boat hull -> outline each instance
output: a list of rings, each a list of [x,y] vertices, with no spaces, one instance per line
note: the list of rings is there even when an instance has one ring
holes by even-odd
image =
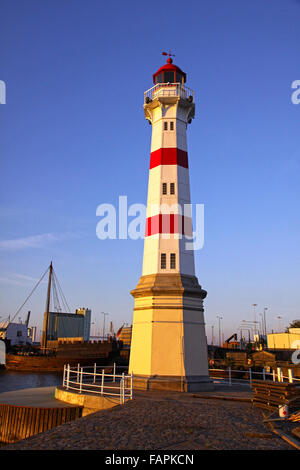
[[[44,372],[47,371],[51,372],[58,371],[63,371],[65,364],[69,364],[72,366],[76,366],[80,363],[80,366],[86,366],[96,364],[100,366],[108,364],[107,357],[60,357],[38,356],[25,356],[21,355],[7,354],[6,357],[6,364],[5,366],[7,370],[12,370]]]

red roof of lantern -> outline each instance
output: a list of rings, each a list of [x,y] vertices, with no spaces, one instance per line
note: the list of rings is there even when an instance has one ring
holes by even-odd
[[[173,60],[169,57],[167,60],[167,64],[166,64],[159,68],[157,72],[153,74],[153,82],[155,85],[155,77],[161,73],[165,71],[174,71],[179,73],[183,75],[184,79],[184,82],[186,82],[186,74],[177,66],[173,64]]]

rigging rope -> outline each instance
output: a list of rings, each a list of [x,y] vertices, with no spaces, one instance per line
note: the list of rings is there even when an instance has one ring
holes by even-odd
[[[24,306],[33,293],[41,282],[49,270],[49,266],[38,282],[28,296],[24,302],[21,306],[17,311],[13,317],[11,321],[12,322]]]
[[[69,306],[63,292],[57,277],[53,269],[53,273],[55,281],[55,282],[59,290],[60,295],[62,300],[63,306],[66,311],[66,313],[71,313]]]
[[[53,268],[52,273],[52,282],[50,296],[50,301],[52,296],[53,308],[58,312],[62,311],[59,299],[59,295],[61,297],[62,305],[66,313],[71,313],[69,306],[66,299],[56,275]],[[49,270],[49,266],[32,290],[23,303],[16,312],[10,321],[13,322],[16,317],[25,305],[31,296],[37,288]]]

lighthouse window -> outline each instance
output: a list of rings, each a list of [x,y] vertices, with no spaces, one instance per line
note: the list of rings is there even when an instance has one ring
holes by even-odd
[[[176,82],[178,83],[182,83],[182,75],[177,72],[176,73]]]
[[[164,122],[164,130],[168,130],[168,122]]]
[[[164,72],[164,82],[167,83],[174,83],[174,72]]]
[[[172,269],[176,269],[176,255],[175,253],[171,253],[170,256],[170,268]]]
[[[170,194],[174,195],[175,193],[175,183],[170,183]]]
[[[170,130],[174,130],[174,123],[172,120],[170,123]]]
[[[166,253],[161,253],[161,269],[166,269]]]
[[[163,183],[162,186],[162,191],[163,195],[166,195],[167,193],[167,183]]]
[[[162,73],[160,74],[156,77],[156,83],[162,83],[163,81],[163,74]]]

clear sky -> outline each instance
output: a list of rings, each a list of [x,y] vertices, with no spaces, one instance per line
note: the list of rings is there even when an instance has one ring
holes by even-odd
[[[96,236],[96,207],[102,203],[117,204],[119,195],[127,195],[129,203],[146,203],[151,130],[143,115],[143,92],[152,86],[152,75],[165,61],[160,52],[171,49],[175,55],[174,62],[187,73],[187,85],[196,91],[196,117],[188,130],[188,143],[192,202],[205,204],[205,243],[203,249],[195,253],[198,280],[208,292],[205,307],[208,339],[214,324],[217,337],[217,315],[221,315],[224,334],[228,336],[236,331],[242,320],[253,320],[252,303],[258,304],[257,317],[266,306],[269,329],[277,330],[300,316],[300,253],[299,190],[300,170],[300,105],[291,103],[292,81],[299,80],[300,0],[203,0],[163,2],[127,1],[104,2],[96,0],[1,0],[0,33],[1,62],[0,77],[7,86],[6,105],[0,105],[1,196],[0,207],[0,274],[1,316],[13,315],[52,260],[70,307],[90,306],[99,332],[102,325],[102,311],[110,313],[106,321],[112,320],[116,327],[132,321],[133,300],[129,293],[136,285],[142,272],[143,240],[99,240]],[[40,327],[45,304],[46,284],[42,284],[21,315],[24,320],[27,309],[32,311],[32,323]]]

